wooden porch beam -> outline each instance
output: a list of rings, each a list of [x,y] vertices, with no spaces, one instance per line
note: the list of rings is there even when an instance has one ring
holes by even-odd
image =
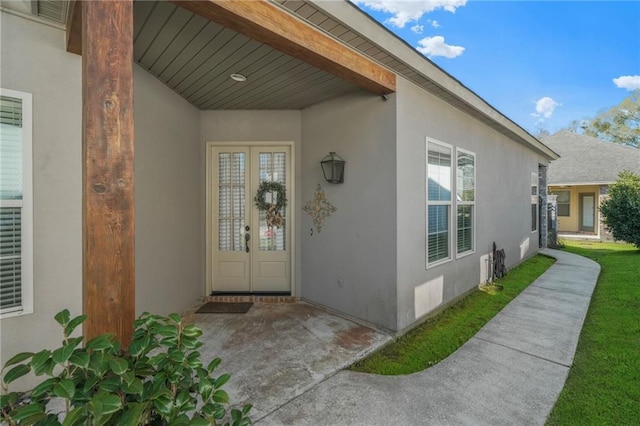
[[[133,0],[110,0],[106,1],[82,1],[82,12],[83,178],[83,309],[88,318],[84,325],[84,335],[89,339],[105,332],[115,333],[124,348],[128,347],[132,336],[135,313],[134,234],[134,134],[133,109]]]
[[[74,53],[80,55],[82,54],[82,0],[72,0],[70,6],[66,29],[66,46],[67,52]]]
[[[381,95],[396,92],[396,78],[394,73],[277,6],[266,0],[240,1],[212,0],[193,1],[183,0],[170,0],[175,4],[203,17],[265,44],[332,74],[340,77],[371,92]]]

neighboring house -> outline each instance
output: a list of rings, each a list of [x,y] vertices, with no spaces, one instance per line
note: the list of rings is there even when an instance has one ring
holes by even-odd
[[[3,120],[3,126],[13,126],[25,147],[21,153],[25,166],[10,169],[21,200],[2,200],[2,232],[16,234],[11,256],[1,253],[12,277],[2,281],[1,357],[56,345],[61,339],[52,316],[62,308],[102,319],[100,325],[85,324],[84,334],[95,335],[98,325],[126,336],[129,314],[179,312],[211,292],[293,296],[393,331],[403,330],[487,280],[493,243],[506,250],[506,264],[510,267],[535,254],[546,225],[546,183],[546,167],[558,155],[430,61],[348,2],[136,2],[133,7],[133,100],[135,127],[135,194],[125,199],[133,170],[127,134],[130,100],[111,94],[132,80],[116,68],[129,58],[108,44],[126,37],[126,31],[116,31],[120,17],[107,13],[86,16],[109,16],[105,29],[97,30],[95,19],[84,26],[81,41],[77,38],[79,7],[65,13],[67,2],[4,2],[1,14],[1,81],[3,102],[22,118],[21,125]],[[286,186],[289,202],[283,213],[286,226],[270,231],[252,202],[261,182],[274,179]],[[319,162],[332,150],[346,160],[343,184],[326,183]],[[115,71],[102,80],[95,70],[108,65]],[[112,7],[111,2],[88,2],[89,8]],[[5,220],[5,210],[21,217],[22,222]],[[99,130],[105,132],[106,142],[93,143]],[[77,55],[79,41],[86,44],[84,57]],[[95,44],[104,47],[102,56],[96,54]],[[113,110],[120,121],[108,121]]]
[[[621,171],[628,170],[636,174],[640,173],[640,149],[603,141],[595,138],[564,130],[544,139],[545,144],[562,157],[549,165],[548,176],[549,193],[557,196],[557,230],[564,238],[590,238],[604,240],[612,240],[612,236],[603,223],[599,207],[607,196],[610,184],[614,183]]]

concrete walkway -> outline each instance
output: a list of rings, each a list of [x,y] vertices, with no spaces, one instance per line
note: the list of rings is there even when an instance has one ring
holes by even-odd
[[[557,262],[457,351],[445,360],[425,371],[405,376],[380,376],[344,371],[337,373],[258,421],[260,425],[495,425],[543,425],[562,389],[572,363],[579,336],[600,269],[597,263],[579,256],[554,250],[546,250],[542,252],[557,258]]]

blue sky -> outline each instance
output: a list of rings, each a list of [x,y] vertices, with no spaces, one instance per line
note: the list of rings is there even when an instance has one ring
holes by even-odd
[[[424,0],[352,0],[357,5],[484,99],[522,127],[535,134],[542,128],[552,133],[568,125],[571,121],[593,117],[600,111],[617,104],[640,85],[640,1],[534,1]]]

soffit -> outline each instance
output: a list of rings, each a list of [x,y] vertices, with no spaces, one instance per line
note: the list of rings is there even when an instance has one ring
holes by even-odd
[[[468,105],[450,92],[425,76],[419,71],[414,69],[392,54],[367,40],[361,35],[329,16],[314,5],[301,0],[274,0],[293,13],[313,24],[360,52],[382,64],[448,102],[459,108],[469,110]]]
[[[137,1],[134,5],[134,61],[192,104],[202,110],[225,109],[300,109],[359,89],[355,85],[263,44],[165,1]],[[229,77],[233,72],[247,76],[247,82],[236,82]]]
[[[200,109],[299,109],[358,90],[357,86],[290,56],[221,26],[165,1],[138,1],[134,4],[135,24],[134,61]],[[373,43],[360,33],[333,18],[314,4],[303,0],[270,0],[359,52],[379,63],[510,138],[532,147],[549,158],[557,158],[556,154],[452,77],[438,69],[434,78],[427,77],[438,67],[423,57],[419,62],[430,66],[417,66],[395,54]],[[68,0],[39,1],[38,3],[52,3],[51,7],[38,6],[44,17],[55,21],[58,13],[66,14]],[[249,77],[246,83],[236,83],[229,78],[230,73],[240,73]],[[461,86],[458,95],[448,85]],[[415,50],[407,45],[404,50]]]

